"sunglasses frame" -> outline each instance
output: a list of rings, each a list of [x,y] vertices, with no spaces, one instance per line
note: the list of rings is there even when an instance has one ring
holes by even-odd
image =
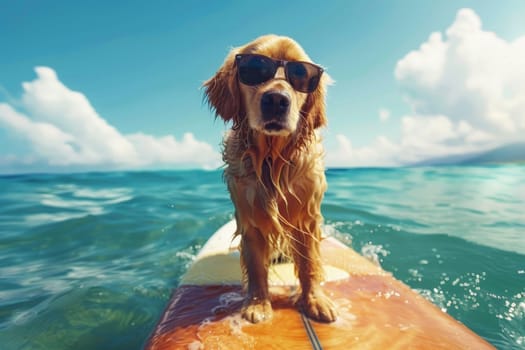
[[[283,67],[284,69],[286,79],[295,90],[305,93],[310,93],[314,92],[317,88],[321,79],[324,69],[318,65],[310,62],[302,61],[291,61],[274,59],[270,57],[264,55],[258,54],[237,54],[235,58],[235,62],[237,66],[242,59],[249,56],[261,57],[273,63],[274,72],[270,78],[254,84],[250,84],[243,81],[241,77],[240,69],[237,69],[237,75],[240,82],[246,85],[251,86],[256,86],[276,78],[275,75],[279,67]],[[299,89],[295,86],[293,80],[289,79],[287,65],[290,63],[297,63],[312,67],[316,69],[318,73],[318,79],[314,88],[312,89]]]

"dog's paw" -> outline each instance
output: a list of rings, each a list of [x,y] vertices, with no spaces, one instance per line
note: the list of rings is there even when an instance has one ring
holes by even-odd
[[[272,319],[273,313],[271,304],[269,300],[247,300],[243,306],[242,310],[242,314],[243,318],[253,323],[258,323],[264,321],[268,321]]]
[[[331,322],[335,321],[337,317],[337,313],[334,306],[332,302],[321,290],[317,290],[317,291],[302,295],[298,302],[300,309],[310,318],[318,321],[325,322]]]

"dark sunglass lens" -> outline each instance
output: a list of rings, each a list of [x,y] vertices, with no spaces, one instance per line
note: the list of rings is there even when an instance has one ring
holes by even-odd
[[[319,82],[322,71],[320,68],[312,64],[301,62],[287,62],[287,76],[290,83],[296,90],[309,93],[314,91],[317,87]]]
[[[241,82],[247,85],[257,85],[269,80],[273,78],[275,74],[276,70],[275,65],[271,60],[262,56],[251,55],[241,56],[238,62],[239,77]]]

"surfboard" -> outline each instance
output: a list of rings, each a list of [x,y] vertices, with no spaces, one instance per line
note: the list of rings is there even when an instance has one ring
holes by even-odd
[[[326,278],[323,288],[337,307],[338,319],[332,323],[320,323],[307,318],[293,305],[298,286],[292,263],[286,262],[273,264],[270,269],[269,278],[274,314],[272,320],[254,324],[243,319],[240,314],[244,294],[241,284],[240,256],[238,249],[239,239],[232,239],[237,225],[232,220],[219,229],[205,244],[173,293],[165,310],[146,345],[148,350],[173,349],[349,349],[477,349],[495,349],[492,345],[378,266],[333,237],[324,237],[321,244],[322,257]]]

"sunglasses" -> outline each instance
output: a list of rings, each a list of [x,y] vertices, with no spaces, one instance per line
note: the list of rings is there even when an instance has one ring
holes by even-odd
[[[236,63],[238,70],[238,77],[240,82],[246,85],[253,86],[261,84],[274,78],[278,68],[282,66],[284,69],[286,79],[295,90],[306,93],[310,93],[316,90],[323,72],[323,68],[308,62],[295,61],[275,60],[266,56],[254,54],[238,54],[236,57]]]

